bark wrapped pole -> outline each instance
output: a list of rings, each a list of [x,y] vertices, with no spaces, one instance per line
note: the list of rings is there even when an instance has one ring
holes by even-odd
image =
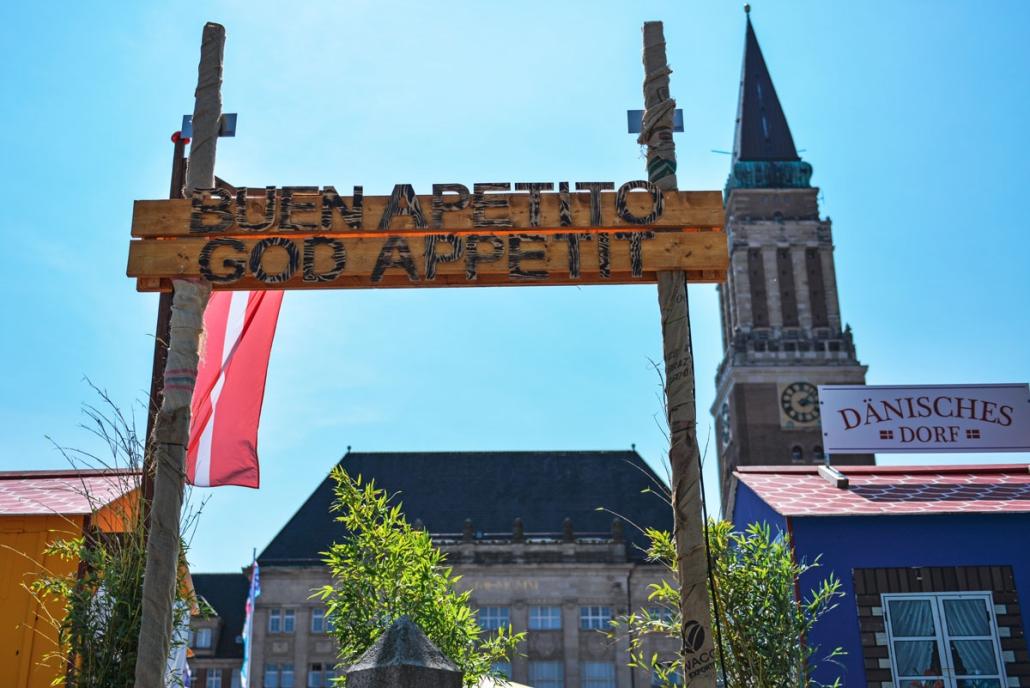
[[[155,469],[153,498],[150,508],[150,523],[147,541],[140,631],[135,673],[135,688],[164,688],[172,633],[173,611],[180,555],[180,521],[184,489],[186,447],[188,440],[191,401],[196,379],[204,311],[211,289],[208,282],[175,280],[174,285],[168,352],[164,376],[163,400],[155,419],[150,445]],[[193,119],[193,133],[186,183],[187,195],[195,189],[215,187],[214,163],[221,116],[221,91],[225,30],[220,24],[208,23],[204,26]]]
[[[701,476],[696,430],[695,382],[686,276],[682,271],[659,271],[657,275],[658,296],[661,314],[665,371],[665,402],[670,435],[669,454],[678,578],[681,592],[681,646],[684,658],[683,685],[692,688],[714,688],[716,684],[716,657],[711,629],[710,597],[707,585],[707,561],[700,486]],[[645,105],[642,129],[638,142],[647,146],[647,168],[649,180],[666,192],[677,189],[675,144],[673,138],[673,117],[676,105],[670,94],[666,48],[662,22],[646,22],[643,28],[644,97]]]

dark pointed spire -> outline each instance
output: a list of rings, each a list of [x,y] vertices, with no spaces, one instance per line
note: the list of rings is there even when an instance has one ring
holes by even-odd
[[[727,193],[734,188],[808,188],[812,171],[810,165],[799,158],[788,124],[775,89],[750,19],[750,6],[744,5],[747,15],[745,44],[740,86],[733,154],[732,172],[727,183]]]
[[[734,147],[734,161],[798,161],[799,159],[787,121],[782,109],[750,19],[749,6],[745,6],[747,17],[746,37],[742,71]]]

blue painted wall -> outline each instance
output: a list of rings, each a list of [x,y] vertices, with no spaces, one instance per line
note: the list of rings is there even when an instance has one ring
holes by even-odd
[[[784,532],[787,527],[785,518],[771,508],[768,504],[758,497],[754,491],[745,484],[737,482],[735,501],[733,507],[732,523],[738,524],[741,530],[748,524],[757,522],[768,524]]]
[[[939,566],[1011,565],[1021,605],[1030,604],[1030,513],[876,516],[792,517],[790,525],[798,555],[810,559],[821,553],[823,566],[801,580],[803,594],[832,570],[840,579],[847,597],[817,625],[810,640],[825,652],[837,646],[843,647],[849,654],[841,660],[844,666],[822,665],[816,678],[827,683],[839,675],[846,688],[866,687],[852,576],[854,568]],[[745,485],[739,484],[734,511],[734,522],[740,528],[753,521],[763,521],[784,529],[787,519],[772,510]],[[1024,632],[1028,622],[1024,616]]]

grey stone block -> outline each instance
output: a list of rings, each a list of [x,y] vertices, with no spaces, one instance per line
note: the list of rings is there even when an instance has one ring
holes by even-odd
[[[401,617],[390,626],[357,662],[346,669],[347,683],[348,688],[462,688],[464,673],[431,642],[416,624],[407,617]]]

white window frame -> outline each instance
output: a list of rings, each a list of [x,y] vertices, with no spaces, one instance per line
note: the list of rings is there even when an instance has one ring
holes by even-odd
[[[509,682],[512,677],[512,666],[510,661],[499,661],[491,663],[491,671],[504,675]]]
[[[295,609],[287,608],[283,610],[282,632],[285,634],[293,634],[295,631],[295,627],[296,613]]]
[[[294,688],[296,684],[296,678],[293,663],[282,663],[279,668],[279,684],[280,688]],[[289,684],[287,685],[286,677],[289,676]]]
[[[616,667],[614,662],[583,661],[580,665],[580,680],[581,688],[615,688],[617,684]],[[599,669],[603,667],[606,675],[603,679],[596,676],[590,676],[590,669]]]
[[[673,610],[668,607],[652,605],[652,606],[647,607],[647,616],[652,620],[664,623],[671,623],[674,615]]]
[[[564,666],[562,661],[544,660],[539,661],[535,660],[531,660],[528,664],[529,668],[529,680],[535,688],[563,688],[565,680],[564,673]],[[556,669],[556,676],[534,676],[534,668],[543,668]]]
[[[972,677],[963,675],[963,680],[970,678],[997,679],[1002,687],[1008,685],[992,595],[991,591],[974,591],[970,592],[925,593],[881,593],[881,601],[887,635],[888,652],[894,685],[899,686],[902,680],[925,680],[925,677],[907,677],[903,679],[899,676],[895,655],[894,641],[917,640],[926,641],[926,637],[895,636],[890,618],[889,601],[907,600],[930,601],[935,633],[933,640],[936,642],[941,665],[942,679],[946,688],[956,688],[959,679],[956,675],[950,650],[950,640],[992,640],[999,673]],[[988,612],[990,636],[951,636],[948,631],[946,616],[943,610],[943,602],[949,599],[977,599],[984,602]]]
[[[331,663],[327,662],[313,662],[308,665],[306,688],[325,688],[331,685],[331,681],[335,676]]]
[[[670,684],[676,686],[683,686],[682,671],[680,670],[673,670],[668,676]],[[653,670],[649,673],[651,678],[650,684],[652,688],[660,688],[665,684],[658,679],[657,671]],[[722,686],[721,678],[717,678],[717,685]]]
[[[529,613],[528,627],[530,631],[550,630],[562,630],[562,610],[561,606],[553,605],[543,605],[541,606],[530,606]],[[556,621],[556,625],[552,624]]]
[[[502,628],[506,628],[510,626],[510,608],[506,606],[484,606],[477,609],[477,622],[481,629],[485,631],[493,631]]]
[[[279,688],[279,665],[274,663],[267,663],[263,665],[262,680],[264,688]],[[271,676],[272,680],[268,681]]]
[[[279,608],[272,608],[268,610],[268,623],[267,628],[269,634],[277,634],[282,633],[282,610]]]
[[[213,633],[211,628],[207,627],[203,628],[198,628],[191,632],[192,636],[190,646],[196,649],[211,649],[212,647]]]
[[[600,630],[605,631],[609,629],[612,618],[612,612],[611,607],[600,605],[580,606],[580,623],[579,625],[581,630]]]
[[[205,681],[205,688],[222,688],[222,668],[209,668],[207,671]]]
[[[311,609],[310,630],[312,634],[322,634],[326,632],[326,609],[323,607],[315,607]],[[316,626],[316,621],[318,622],[317,627]]]

